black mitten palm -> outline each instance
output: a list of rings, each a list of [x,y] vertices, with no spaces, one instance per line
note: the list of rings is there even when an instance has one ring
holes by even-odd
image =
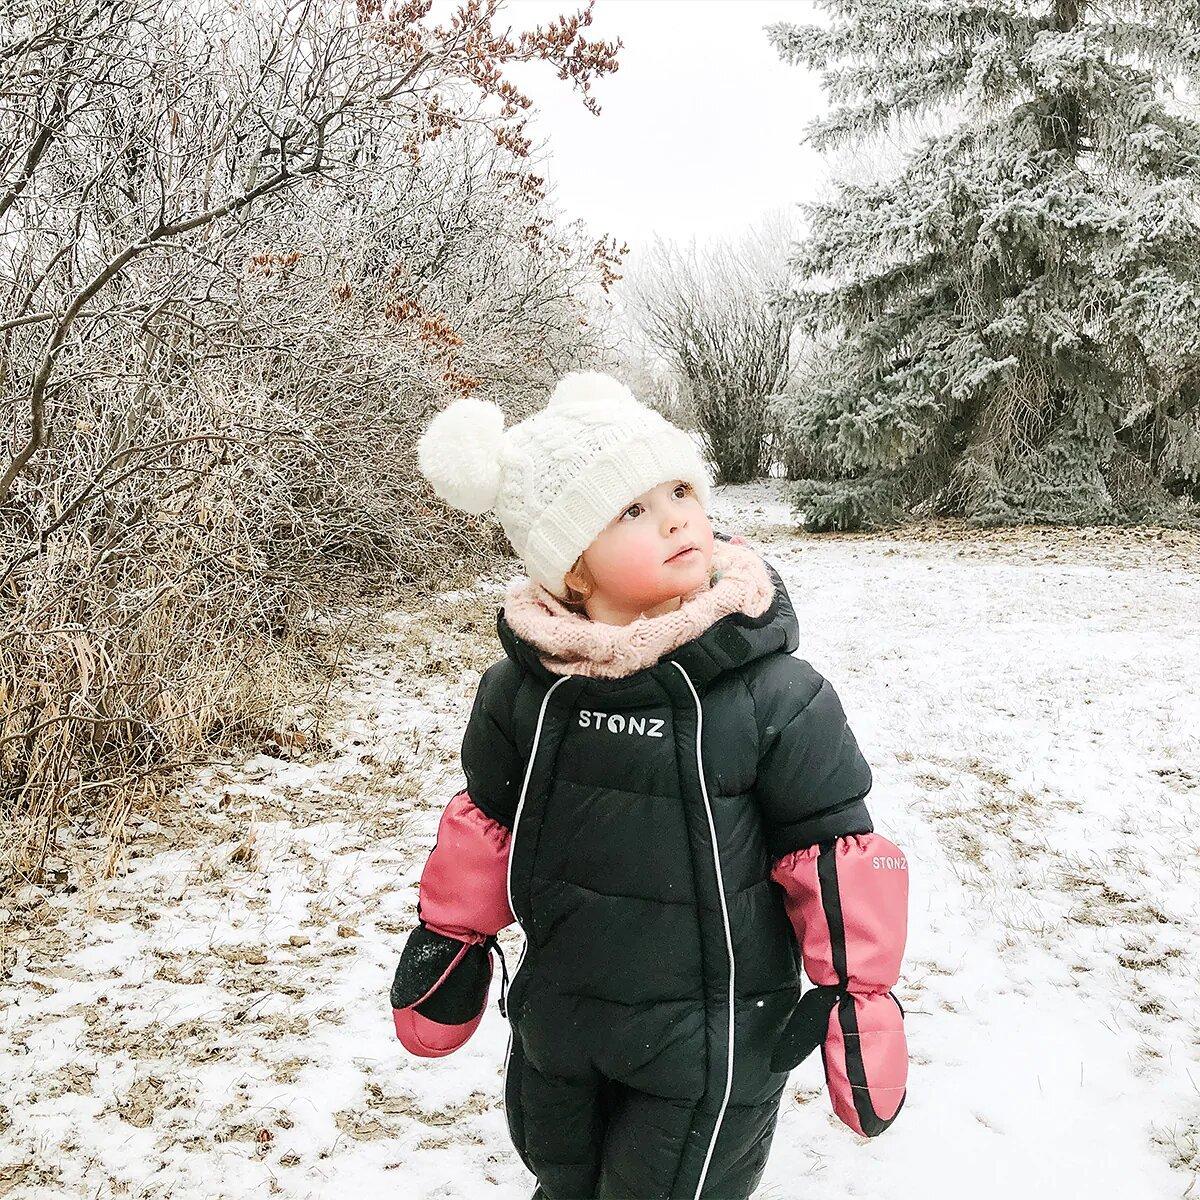
[[[492,962],[487,944],[470,944],[435,932],[420,922],[408,936],[389,992],[397,1037],[412,1054],[424,1057],[442,1057],[461,1047],[474,1033],[486,1008],[492,974]]]

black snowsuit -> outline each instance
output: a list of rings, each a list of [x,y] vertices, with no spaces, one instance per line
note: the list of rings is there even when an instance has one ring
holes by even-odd
[[[546,1200],[746,1200],[764,1171],[787,1075],[770,1070],[770,1053],[801,992],[800,956],[771,867],[780,856],[823,840],[873,830],[864,801],[873,781],[833,688],[808,662],[795,658],[799,627],[784,584],[768,562],[776,596],[761,618],[732,612],[652,666],[619,679],[554,674],[498,612],[497,631],[506,656],[483,674],[463,742],[462,761],[470,797],[482,812],[511,831],[507,900],[527,939],[506,996],[511,1033],[503,1096],[511,1137]]]

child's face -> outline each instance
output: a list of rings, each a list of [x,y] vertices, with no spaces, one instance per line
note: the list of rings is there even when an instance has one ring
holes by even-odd
[[[702,586],[708,578],[713,550],[713,535],[709,520],[691,484],[678,479],[666,481],[640,495],[610,522],[582,555],[596,585],[595,598],[613,608],[633,613],[644,612]],[[687,545],[696,547],[686,554],[675,554]]]

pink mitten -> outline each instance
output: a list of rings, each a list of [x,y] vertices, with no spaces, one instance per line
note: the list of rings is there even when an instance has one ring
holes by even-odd
[[[788,1071],[820,1044],[826,1081],[835,1113],[848,1127],[865,1136],[876,1136],[890,1126],[905,1100],[908,1060],[902,1008],[889,989],[896,984],[906,941],[908,897],[907,859],[894,843],[875,833],[848,835],[786,854],[773,866],[772,877],[786,892],[785,907],[801,949],[805,972],[816,987],[803,994],[773,1052],[772,1070]]]
[[[484,1015],[493,968],[487,945],[464,943],[437,933],[419,922],[408,938],[395,973],[390,995],[396,1035],[409,1052],[420,1057],[442,1057],[461,1047],[475,1031]]]
[[[450,800],[440,818],[436,842],[424,866],[418,890],[418,922],[406,942],[392,982],[390,997],[396,1034],[409,1052],[424,1057],[439,1057],[454,1052],[470,1038],[484,1016],[492,976],[491,949],[501,955],[495,934],[515,920],[507,901],[506,875],[511,836],[508,830],[484,814],[463,789]]]

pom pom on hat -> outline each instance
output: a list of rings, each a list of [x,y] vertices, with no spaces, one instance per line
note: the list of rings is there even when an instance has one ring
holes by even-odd
[[[477,515],[492,509],[496,502],[501,480],[500,452],[504,433],[504,412],[494,403],[474,397],[463,397],[454,401],[432,419],[417,443],[418,467],[439,497],[455,508]]]
[[[601,371],[571,371],[559,379],[544,407],[505,430],[503,409],[477,397],[459,397],[434,416],[416,444],[419,469],[439,497],[455,508],[476,515],[492,510],[531,577],[561,599],[566,595],[565,572],[622,508],[647,489],[678,477],[692,483],[703,506],[708,502],[709,474],[691,436],[639,401],[626,384]]]
[[[639,404],[629,387],[611,375],[595,371],[573,371],[561,377],[551,393],[546,408],[579,404],[594,404],[614,401]]]

